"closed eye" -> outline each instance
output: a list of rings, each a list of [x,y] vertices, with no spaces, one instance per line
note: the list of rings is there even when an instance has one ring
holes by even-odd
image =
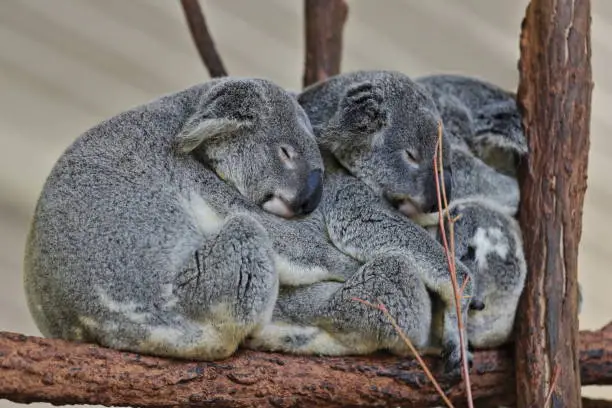
[[[419,166],[420,164],[420,158],[418,154],[414,151],[410,149],[406,149],[403,153],[404,159],[410,164],[414,166]]]

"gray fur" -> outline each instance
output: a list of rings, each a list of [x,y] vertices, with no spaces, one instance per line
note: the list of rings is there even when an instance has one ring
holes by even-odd
[[[517,212],[519,201],[519,187],[516,179],[517,159],[525,156],[527,147],[521,125],[520,115],[512,94],[493,85],[473,78],[450,75],[436,75],[416,80],[431,93],[442,115],[451,143],[454,174],[453,187],[453,199],[450,205],[451,215],[460,217],[454,227],[457,258],[474,272],[474,293],[476,298],[483,301],[484,309],[480,310],[470,309],[468,321],[469,343],[475,347],[495,347],[510,340],[518,301],[523,289],[526,272],[526,264],[523,253],[521,233],[517,222],[513,217]],[[420,218],[420,223],[427,225],[440,240],[437,213]],[[504,156],[503,160],[492,160],[491,151],[499,158]]]
[[[429,344],[431,313],[429,292],[440,298],[444,306],[442,343],[449,371],[459,367],[461,353],[452,285],[443,248],[421,228],[397,210],[407,203],[411,204],[410,213],[434,206],[435,181],[432,166],[440,117],[432,100],[405,75],[387,71],[345,73],[308,88],[297,97],[310,119],[324,155],[326,172],[323,200],[316,213],[323,213],[326,232],[336,247],[365,265],[344,283],[320,283],[296,289],[281,290],[272,323],[255,334],[248,347],[296,352],[327,354],[361,354],[385,348],[402,355],[407,352],[396,333],[380,312],[350,300],[354,297],[374,302],[379,298],[391,311],[416,345]],[[458,278],[461,285],[470,272],[465,266],[458,264]],[[418,163],[406,156],[407,150],[418,159]],[[471,284],[467,284],[466,294],[471,294]],[[467,300],[462,310],[467,314]],[[450,176],[450,167],[444,171]]]
[[[480,159],[500,172],[515,177],[518,161],[524,158],[527,153],[527,145],[522,126],[521,117],[516,102],[516,95],[490,83],[474,78],[457,75],[433,75],[416,79],[417,83],[424,87],[432,96],[441,112],[452,139],[456,140],[460,144],[465,143]]]
[[[40,194],[26,245],[24,280],[29,307],[41,332],[46,336],[96,342],[112,348],[177,357],[215,359],[229,356],[246,336],[270,320],[280,284],[302,284],[351,276],[360,264],[331,246],[324,235],[319,216],[288,220],[295,214],[312,212],[320,200],[322,160],[307,117],[294,98],[274,84],[264,80],[227,78],[208,82],[128,110],[90,129],[73,143],[57,161]]]
[[[474,199],[456,200],[449,205],[451,217],[459,217],[454,225],[455,258],[473,271],[474,281],[474,295],[484,303],[484,310],[470,310],[468,318],[468,338],[471,345],[477,348],[493,348],[508,342],[511,338],[518,302],[523,289],[527,271],[521,233],[518,223],[512,216],[512,209],[501,207],[498,203],[479,197]],[[433,234],[441,239],[437,223],[437,215],[430,215],[430,222],[421,222],[425,225],[429,224]]]

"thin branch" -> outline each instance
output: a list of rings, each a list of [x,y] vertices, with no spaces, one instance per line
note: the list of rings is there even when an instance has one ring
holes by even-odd
[[[345,0],[304,0],[305,12],[305,69],[303,79],[303,86],[305,87],[339,73],[341,69],[343,30],[348,14],[348,7]]]
[[[208,28],[204,15],[198,0],[181,0],[181,4],[195,45],[204,64],[208,71],[211,78],[223,77],[228,75]]]
[[[457,281],[455,258],[454,231],[454,220],[448,210],[448,203],[445,190],[443,168],[442,122],[438,122],[438,137],[436,153],[434,155],[434,177],[436,185],[440,231],[443,238],[443,244],[449,268],[453,288],[456,312],[459,331],[462,365],[462,376],[466,386],[466,395],[468,407],[473,408],[473,400],[468,363],[466,356],[466,342],[464,337],[463,322],[461,311],[461,302],[464,287],[460,288]],[[446,238],[446,234],[443,217],[445,213],[449,222],[450,236],[450,249]],[[440,169],[440,177],[438,177],[438,169]],[[442,181],[442,186],[440,186],[440,178]]]

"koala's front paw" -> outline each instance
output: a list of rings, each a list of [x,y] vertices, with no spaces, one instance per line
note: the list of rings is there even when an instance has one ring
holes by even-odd
[[[387,119],[387,115],[382,105],[383,99],[382,90],[374,86],[371,81],[365,81],[354,85],[349,88],[342,102],[341,111],[341,126],[346,129],[350,129],[354,131],[366,133],[372,133],[377,131],[386,125]]]
[[[444,370],[446,375],[451,378],[461,377],[462,361],[461,347],[457,344],[452,344],[450,345],[446,345],[443,349],[441,355],[444,365]],[[471,369],[473,365],[473,354],[469,351],[466,350],[465,356],[467,360],[468,366]]]

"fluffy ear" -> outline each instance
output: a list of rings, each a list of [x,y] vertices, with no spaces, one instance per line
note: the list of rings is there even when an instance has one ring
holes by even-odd
[[[234,79],[222,81],[203,93],[201,100],[191,116],[187,119],[180,132],[176,135],[175,144],[178,150],[184,152],[190,152],[207,140],[218,136],[231,134],[241,129],[258,125],[267,113],[267,106],[264,94],[263,85],[255,80]]]
[[[387,123],[387,113],[383,106],[383,94],[382,90],[370,81],[363,81],[350,86],[341,100],[338,113],[340,115],[339,120],[341,128],[356,133],[372,134],[383,128]]]
[[[175,141],[175,145],[178,151],[185,153],[189,153],[195,149],[206,140],[209,140],[214,137],[226,134],[230,134],[237,131],[248,124],[234,119],[224,118],[211,118],[209,119],[198,117],[189,120],[176,137]]]
[[[473,151],[488,164],[505,173],[514,174],[519,160],[529,152],[523,129],[520,115],[514,100],[502,101],[485,105],[474,114],[474,121],[475,133],[470,143]]]

